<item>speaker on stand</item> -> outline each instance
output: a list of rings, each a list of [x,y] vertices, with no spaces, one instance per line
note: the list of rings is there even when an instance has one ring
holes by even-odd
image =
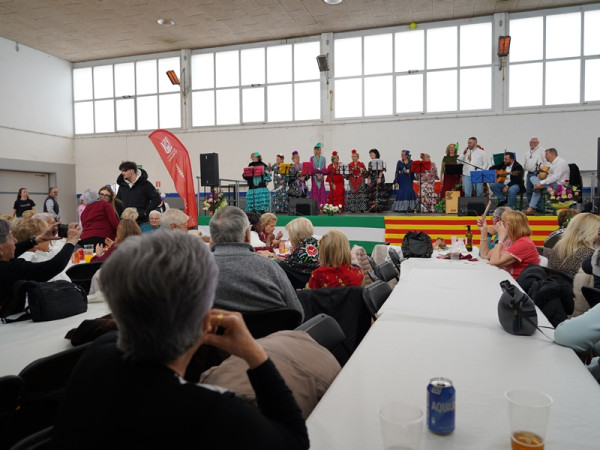
[[[219,170],[218,153],[207,153],[205,154],[200,154],[200,169],[201,185],[204,186],[211,186],[209,187],[219,186]]]

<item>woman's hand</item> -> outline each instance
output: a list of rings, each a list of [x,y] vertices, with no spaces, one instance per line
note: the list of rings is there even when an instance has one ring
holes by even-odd
[[[36,236],[36,243],[40,244],[41,243],[46,241],[57,240],[61,239],[58,235],[58,226],[60,225],[60,221],[48,227],[44,232],[39,235]]]
[[[96,244],[95,251],[96,256],[100,256],[104,254],[104,247],[100,244]]]
[[[505,223],[501,221],[500,221],[495,224],[496,231],[497,229],[498,242],[500,243],[504,241],[504,240],[507,236],[508,231],[507,227]]]
[[[66,242],[75,245],[79,242],[82,231],[82,229],[77,222],[73,222],[69,224],[67,234]]]
[[[247,328],[241,313],[217,309],[213,309],[205,316],[204,323],[204,334],[201,340],[202,344],[212,345],[229,353],[245,360],[248,364],[250,369],[254,369],[266,361],[268,357],[261,345],[254,339]]]
[[[105,241],[105,243],[107,247],[111,247],[114,243],[114,241],[109,238],[106,238]]]
[[[487,235],[487,223],[486,219],[482,217],[478,217],[477,220],[477,225],[481,232],[482,233],[486,233]]]

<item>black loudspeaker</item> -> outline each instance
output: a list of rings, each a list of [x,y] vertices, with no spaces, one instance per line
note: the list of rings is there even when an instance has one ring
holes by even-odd
[[[219,170],[218,153],[208,153],[206,154],[200,154],[200,166],[201,186],[219,186]]]
[[[486,206],[489,199],[486,197],[459,197],[458,202],[458,216],[481,216],[485,211]]]
[[[290,215],[297,215],[301,216],[312,215],[318,215],[318,206],[316,200],[312,198],[289,198],[289,207]]]

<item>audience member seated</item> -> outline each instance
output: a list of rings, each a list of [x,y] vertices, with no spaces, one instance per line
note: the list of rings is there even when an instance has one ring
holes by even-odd
[[[331,287],[354,286],[361,286],[363,281],[364,275],[362,270],[358,267],[351,264],[351,252],[348,239],[345,234],[337,230],[332,230],[322,236],[319,242],[319,255],[320,267],[314,270],[307,284],[307,288],[315,289]]]
[[[246,212],[249,222],[251,226],[251,236],[250,243],[254,248],[261,247],[265,247],[265,242],[261,241],[258,233],[261,230],[260,225],[260,219],[261,217],[259,213],[251,211]]]
[[[54,235],[57,225],[49,228],[43,233],[29,238],[17,244],[11,232],[12,223],[0,218],[0,314],[3,307],[13,299],[13,288],[15,283],[20,280],[47,281],[64,270],[68,263],[81,234],[81,228],[77,222],[69,224],[66,243],[58,254],[48,261],[36,263],[29,262],[22,259],[14,259],[31,248],[45,241],[60,239]]]
[[[127,237],[138,235],[141,235],[142,233],[137,223],[134,219],[122,219],[117,229],[116,238],[114,242],[111,242],[107,250],[100,244],[96,245],[96,255],[92,258],[91,262],[105,261]]]
[[[13,225],[12,230],[13,237],[19,242],[24,241],[30,237],[43,234],[47,231],[49,227],[47,223],[40,219],[31,217],[30,219],[20,219]],[[44,262],[52,259],[55,255],[49,253],[51,241],[43,241],[21,254],[18,258],[34,263]],[[66,270],[69,266],[69,263],[63,271],[47,281],[54,281],[59,280],[72,281],[66,274]]]
[[[583,213],[577,215],[572,218],[562,237],[550,251],[548,256],[549,266],[555,269],[560,270],[574,276],[581,267],[584,260],[593,254],[598,243],[598,234],[600,230],[600,218],[590,213]]]
[[[156,210],[154,210],[149,213],[149,222],[141,225],[140,228],[143,234],[146,234],[156,232],[160,228],[161,212]]]
[[[219,267],[219,275],[216,293],[215,305],[222,308],[237,311],[245,312],[284,307],[293,308],[303,312],[294,289],[282,268],[274,262],[255,253],[253,248],[250,244],[250,225],[246,214],[238,207],[228,206],[217,211],[211,219],[209,226],[212,240],[214,244],[212,248],[216,262]]]
[[[480,230],[480,256],[485,259],[489,259],[489,250],[493,249],[498,240],[496,225],[501,220],[502,214],[506,211],[512,210],[512,208],[506,206],[502,206],[495,209],[492,216],[492,225],[487,225],[487,218],[477,217],[477,224]]]
[[[319,260],[318,241],[313,237],[314,229],[310,220],[304,217],[300,217],[292,220],[286,226],[292,248],[289,255],[278,261],[286,273],[295,289],[300,289],[304,288],[309,279],[311,274],[319,265]]]
[[[550,234],[545,240],[543,244],[544,248],[553,248],[556,244],[561,238],[572,218],[576,215],[580,213],[578,210],[572,209],[563,209],[558,213],[557,220],[559,228]]]
[[[54,428],[52,448],[69,449],[146,448],[187,448],[196,441],[200,447],[232,449],[250,448],[273,449],[308,449],[309,441],[301,411],[290,390],[263,348],[250,335],[239,313],[222,310],[211,310],[218,273],[213,257],[204,243],[189,234],[160,232],[129,239],[103,267],[102,282],[108,303],[118,325],[118,332],[111,332],[94,341],[82,356],[69,381]],[[260,410],[227,390],[185,382],[184,374],[192,356],[202,344],[212,345],[243,359],[249,367],[248,376],[255,390]]]
[[[160,218],[160,226],[162,229],[177,230],[182,231],[187,233],[188,227],[189,216],[180,210],[176,209],[169,209],[162,214]]]
[[[116,238],[116,230],[119,225],[119,221],[111,204],[105,201],[99,201],[99,196],[97,192],[91,189],[86,189],[82,195],[87,206],[81,214],[81,221],[83,229],[80,245],[90,245],[104,244],[106,238],[113,240]]]
[[[260,226],[259,237],[266,247],[278,246],[283,235],[283,234],[280,230],[275,236],[274,232],[277,222],[277,216],[272,213],[265,213],[261,215],[259,226]]]
[[[589,275],[593,275],[593,287],[600,290],[600,248],[595,250],[593,254],[585,259],[582,264],[582,268],[585,273]]]
[[[138,216],[139,218],[139,213],[136,208],[132,207],[129,207],[124,209],[122,214],[121,215],[121,220],[126,219],[137,220]]]
[[[569,347],[576,351],[581,359],[588,367],[593,376],[600,382],[600,368],[598,355],[600,355],[600,303],[580,316],[564,321],[555,328],[554,337],[555,342],[561,345]]]
[[[503,213],[500,221],[495,224],[496,229],[498,232],[498,242],[489,252],[488,257],[490,264],[504,269],[516,279],[522,270],[530,264],[539,264],[539,255],[535,245],[530,237],[532,233],[526,216],[523,212],[510,210]],[[485,248],[485,245],[480,246]]]

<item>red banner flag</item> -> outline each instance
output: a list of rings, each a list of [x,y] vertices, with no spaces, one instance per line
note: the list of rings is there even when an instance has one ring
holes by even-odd
[[[197,218],[198,214],[194,187],[192,171],[189,155],[187,150],[181,142],[171,133],[165,130],[160,129],[150,133],[149,138],[157,150],[173,181],[177,192],[183,200],[184,204],[184,211],[189,217],[188,228],[197,227],[198,223]]]

